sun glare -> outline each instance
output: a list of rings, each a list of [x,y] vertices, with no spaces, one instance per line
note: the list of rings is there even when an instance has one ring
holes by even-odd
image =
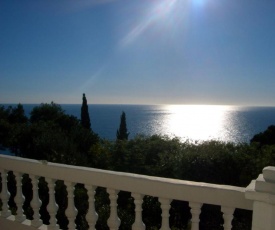
[[[205,140],[219,137],[221,138],[223,128],[227,121],[227,116],[228,106],[222,106],[200,105],[172,105],[166,107],[170,114],[165,122],[164,127],[169,135],[172,135],[180,137],[187,137],[193,140]]]

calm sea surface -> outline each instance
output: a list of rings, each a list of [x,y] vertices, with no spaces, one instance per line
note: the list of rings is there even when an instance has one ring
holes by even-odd
[[[194,105],[89,105],[89,111],[92,128],[100,137],[112,140],[116,139],[116,130],[118,129],[120,121],[120,116],[123,110],[126,114],[127,126],[131,139],[138,134],[150,135],[155,134],[167,135],[171,137],[178,137],[184,141],[186,139],[199,141],[211,139],[234,142],[248,142],[256,134],[265,130],[270,125],[275,123],[275,107],[252,107],[230,106]],[[81,105],[73,105],[63,104],[62,107],[66,113],[80,118]],[[35,105],[23,105],[27,116]]]

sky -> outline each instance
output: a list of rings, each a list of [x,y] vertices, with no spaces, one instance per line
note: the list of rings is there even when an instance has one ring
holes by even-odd
[[[57,0],[0,0],[0,103],[39,103],[82,104],[82,94],[85,93],[89,104],[198,104],[275,106],[275,1],[271,0]]]

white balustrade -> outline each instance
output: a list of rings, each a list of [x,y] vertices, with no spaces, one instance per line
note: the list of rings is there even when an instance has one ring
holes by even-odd
[[[2,185],[1,197],[2,203],[2,209],[1,216],[5,217],[9,217],[11,214],[10,210],[9,209],[8,203],[10,195],[7,188],[7,170],[3,169],[1,169]]]
[[[223,227],[224,225],[224,230],[231,230],[232,226],[233,214],[235,210],[234,208],[230,207],[226,207],[222,206],[221,209],[221,210],[223,213],[224,224]]]
[[[76,227],[75,223],[75,219],[77,214],[77,211],[74,204],[74,195],[75,183],[69,182],[65,182],[66,188],[67,186],[68,198],[68,206],[65,212],[66,215],[69,221],[68,228],[71,229],[75,229]]]
[[[263,173],[259,175],[257,179],[252,181],[250,185],[248,186],[245,194],[246,198],[253,201],[253,213],[252,230],[274,230],[275,228],[275,171],[275,167],[270,167],[270,166],[263,169]]]
[[[169,215],[170,217],[169,213],[171,200],[169,199],[159,198],[159,202],[161,203],[162,215],[162,223],[161,230],[163,230],[170,229],[169,224]]]
[[[40,199],[39,200],[38,187],[38,181],[39,177],[35,175],[29,175],[32,182],[33,190],[33,198],[31,202],[31,206],[33,210],[34,214],[33,215],[33,220],[31,221],[31,225],[34,227],[38,228],[39,227],[43,224],[42,220],[40,218],[39,210],[41,206],[42,203]]]
[[[58,209],[57,205],[55,201],[55,184],[56,180],[51,178],[45,178],[47,183],[48,183],[49,193],[49,203],[47,207],[48,213],[49,211],[50,219],[50,223],[48,227],[48,229],[53,230],[57,230],[59,229],[59,225],[58,227],[56,217],[57,209]]]
[[[87,185],[86,187],[88,191],[87,193],[88,195],[88,199],[89,207],[88,212],[86,216],[86,219],[88,223],[89,227],[90,230],[94,230],[96,229],[95,226],[98,218],[98,214],[96,213],[95,206],[95,193],[96,187],[91,185]]]
[[[133,225],[132,224],[132,229],[135,230],[145,230],[145,226],[142,220],[142,207],[143,199],[144,195],[136,193],[133,193],[132,196],[134,198],[135,210],[135,221]]]
[[[15,216],[15,220],[19,222],[23,222],[26,218],[24,214],[23,213],[23,206],[25,198],[24,197],[22,191],[22,173],[16,172],[14,172],[16,183],[16,193],[15,200],[17,207],[17,215]]]
[[[24,202],[24,198],[22,192],[22,174],[28,174],[31,180],[33,197],[31,203],[31,207],[33,210],[33,220],[29,221],[31,226],[41,229],[43,224],[40,218],[40,213],[41,203],[39,196],[38,179],[44,176],[49,190],[49,201],[47,208],[50,218],[50,223],[46,228],[56,230],[60,228],[57,222],[56,216],[58,208],[55,199],[55,182],[59,180],[63,181],[66,186],[68,194],[68,206],[65,213],[69,221],[68,229],[72,230],[76,228],[75,224],[77,213],[74,202],[75,196],[74,191],[76,182],[84,185],[87,190],[89,208],[87,209],[86,219],[90,229],[95,229],[98,218],[95,208],[95,191],[97,187],[101,187],[106,188],[109,195],[110,205],[110,216],[107,223],[111,230],[117,230],[120,225],[117,208],[118,191],[126,191],[131,193],[134,199],[135,209],[135,219],[131,229],[136,230],[142,230],[146,229],[142,217],[142,207],[144,194],[146,195],[158,198],[161,205],[162,215],[162,221],[161,230],[170,229],[169,220],[170,205],[173,200],[184,201],[189,202],[190,210],[192,216],[191,223],[192,225],[191,230],[199,230],[199,224],[202,204],[210,204],[220,206],[224,221],[224,230],[230,230],[232,227],[233,214],[236,208],[240,209],[253,210],[253,230],[270,230],[275,228],[275,199],[273,194],[275,190],[275,167],[264,169],[264,175],[261,176],[247,188],[179,180],[126,173],[109,171],[90,168],[51,163],[44,164],[39,161],[9,156],[4,156],[0,155],[0,168],[2,183],[1,198],[2,208],[1,206],[0,223],[1,228],[7,219],[12,220],[12,216],[8,202],[10,197],[7,185],[7,173],[10,171],[14,173],[16,181],[16,196],[14,200],[17,207],[17,212],[14,219],[16,219],[15,223],[22,225],[26,223],[22,208]],[[268,221],[263,221],[266,215]]]
[[[110,230],[115,230],[119,228],[120,224],[120,219],[118,218],[117,211],[117,197],[118,191],[113,189],[109,189],[108,187],[107,192],[109,193],[110,205],[110,216],[107,223],[108,223]]]
[[[191,222],[192,226],[191,230],[199,230],[199,224],[200,220],[199,218],[201,211],[202,203],[190,202],[189,203],[189,207],[191,208],[190,213],[191,211],[192,217]]]

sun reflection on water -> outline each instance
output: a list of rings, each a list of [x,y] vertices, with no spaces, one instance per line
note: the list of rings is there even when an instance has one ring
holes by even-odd
[[[163,109],[167,111],[168,116],[163,119],[162,132],[170,136],[174,136],[179,137],[182,139],[199,140],[211,140],[209,139],[223,140],[230,139],[229,135],[226,131],[230,125],[230,113],[229,113],[232,108],[231,106],[201,105],[166,105]]]

